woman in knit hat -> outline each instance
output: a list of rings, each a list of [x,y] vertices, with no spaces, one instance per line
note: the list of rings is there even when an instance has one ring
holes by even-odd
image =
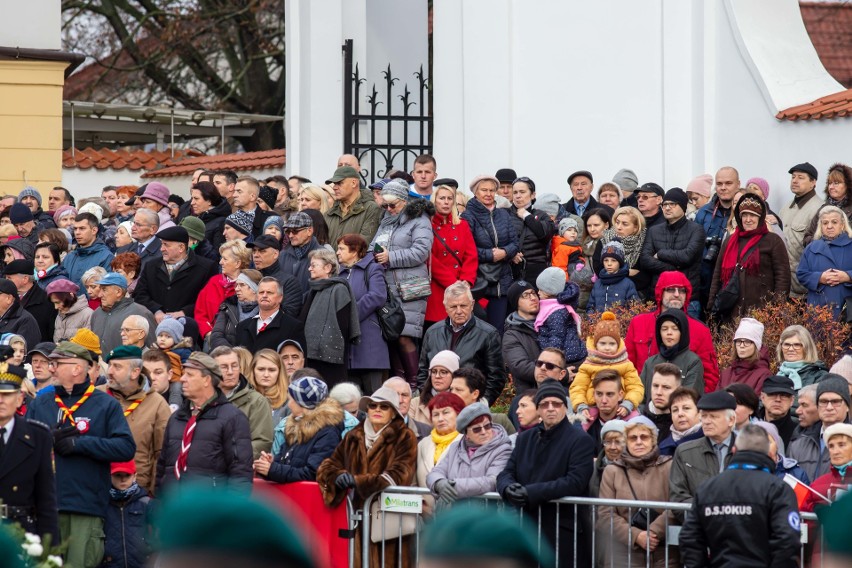
[[[262,275],[259,271],[251,269],[244,269],[239,272],[234,283],[234,294],[225,298],[219,306],[215,316],[213,327],[205,340],[211,350],[220,346],[231,346],[236,344],[236,327],[242,321],[253,317],[258,314],[257,291]]]
[[[448,447],[455,441],[459,434],[456,422],[458,415],[465,407],[464,400],[456,394],[448,392],[443,392],[432,398],[427,406],[432,418],[431,423],[433,427],[429,436],[423,438],[418,445],[416,477],[417,485],[421,487],[426,487],[426,476],[442,458],[445,454]]]
[[[811,486],[813,490],[808,492],[808,496],[802,506],[802,511],[812,512],[817,505],[824,504],[829,504],[843,495],[852,483],[852,424],[843,422],[834,424],[826,428],[821,437],[831,465],[829,472],[815,479]]]
[[[431,413],[427,406],[433,397],[440,393],[449,391],[453,380],[452,374],[460,368],[460,358],[455,352],[448,350],[443,350],[434,355],[429,365],[429,375],[420,390],[420,395],[412,399],[409,407],[408,418],[426,424],[432,425]]]
[[[629,277],[629,268],[625,261],[623,244],[615,238],[600,249],[600,263],[602,267],[597,274],[597,279],[592,288],[586,308],[586,312],[592,312],[609,309],[614,305],[627,303],[641,300],[632,281]]]
[[[620,325],[613,312],[604,312],[600,320],[595,326],[593,334],[588,337],[586,345],[588,352],[588,357],[581,365],[569,389],[572,407],[588,422],[593,421],[598,415],[594,397],[593,380],[599,371],[610,368],[619,374],[625,395],[617,411],[617,416],[622,419],[638,408],[644,399],[645,389],[634,365],[627,357],[627,352],[621,333]]]
[[[645,387],[646,392],[650,392],[655,366],[661,363],[672,363],[681,369],[682,377],[681,386],[693,389],[700,395],[704,394],[704,368],[699,357],[690,350],[690,332],[686,314],[681,309],[669,309],[662,312],[656,319],[656,340],[660,352],[647,359],[640,374],[641,379]]]
[[[431,218],[435,213],[435,207],[428,199],[411,199],[407,182],[401,179],[393,179],[382,188],[383,207],[386,212],[369,247],[373,251],[376,262],[387,268],[385,276],[391,292],[402,307],[405,317],[405,326],[396,346],[389,346],[391,365],[398,375],[404,377],[412,387],[416,386],[419,367],[417,341],[423,336],[427,298],[431,292],[430,276],[427,262],[433,246],[433,236]]]
[[[768,350],[763,346],[764,325],[756,319],[750,318],[742,318],[734,336],[734,355],[730,365],[721,371],[718,388],[723,389],[732,383],[743,383],[748,385],[759,395],[762,389],[763,382],[771,375]]]
[[[344,416],[343,409],[337,401],[328,397],[328,389],[324,382],[315,377],[306,377],[294,381],[287,389],[287,406],[291,413],[276,430],[275,434],[282,442],[278,451],[274,456],[264,451],[254,463],[255,472],[265,479],[278,483],[290,483],[304,481],[314,481],[319,467],[334,451],[340,443]]]
[[[687,219],[694,220],[698,209],[699,209],[709,202],[714,182],[713,176],[709,174],[702,174],[692,179],[686,187],[686,192],[689,204],[690,211],[687,212]]]
[[[614,462],[621,457],[626,445],[626,440],[625,433],[626,421],[619,419],[608,420],[602,427],[600,434],[601,440],[603,447],[595,461],[595,465],[592,476],[589,483],[589,495],[592,497],[599,497],[601,479],[606,466]]]
[[[68,340],[81,328],[90,328],[93,311],[89,306],[85,295],[78,295],[80,288],[70,280],[64,279],[57,279],[50,283],[45,291],[57,310],[53,339],[54,343]]]
[[[78,213],[77,209],[70,205],[63,205],[56,210],[53,214],[55,222],[57,228],[72,228],[74,219]]]
[[[760,197],[749,194],[739,200],[734,210],[737,226],[734,232],[723,241],[716,263],[709,294],[708,306],[719,324],[729,322],[735,317],[747,314],[752,308],[759,308],[772,299],[781,300],[789,295],[791,283],[789,258],[784,241],[776,234],[770,232],[765,222],[766,206]],[[738,296],[732,306],[722,301],[716,302],[717,296],[724,290],[731,278],[739,278]],[[719,299],[724,300],[725,294]]]

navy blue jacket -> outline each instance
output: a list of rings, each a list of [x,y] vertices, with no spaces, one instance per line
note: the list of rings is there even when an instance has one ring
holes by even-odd
[[[149,553],[147,512],[150,499],[146,494],[145,490],[140,488],[134,495],[125,501],[115,501],[111,500],[104,526],[105,537],[103,561],[100,568],[141,568],[146,566]]]
[[[82,404],[74,414],[76,421],[87,419],[89,431],[77,437],[72,454],[65,456],[55,454],[55,463],[59,512],[73,513],[104,518],[107,512],[111,485],[110,466],[111,462],[127,462],[135,457],[136,445],[120,405],[113,397],[102,391],[95,390],[87,401]],[[52,395],[36,396],[30,404],[27,418],[44,424],[51,428],[57,425],[60,411]],[[63,403],[69,408],[81,398],[90,383],[85,382],[74,386],[70,395],[61,387],[55,388]],[[67,427],[70,423],[63,418],[62,425]]]
[[[589,313],[608,310],[616,303],[627,303],[631,301],[640,299],[634,283],[628,276],[629,270],[625,263],[615,274],[610,274],[602,268],[591,291],[586,309]]]
[[[502,262],[502,271],[497,286],[490,287],[486,295],[490,297],[504,297],[512,281],[511,260],[520,250],[517,233],[514,227],[509,210],[495,207],[493,211],[489,210],[476,199],[471,199],[461,217],[469,223],[477,249],[479,264],[494,264],[492,248],[503,248],[506,252],[506,256]]]
[[[704,437],[703,431],[700,427],[697,431],[692,434],[683,437],[679,441],[675,442],[671,434],[664,439],[659,443],[660,455],[666,455],[673,456],[678,446],[684,443]]]
[[[305,442],[288,446],[285,439],[284,444],[275,458],[266,477],[268,480],[280,483],[289,483],[303,481],[315,481],[317,471],[321,463],[332,455],[340,442],[343,429],[342,421],[337,425],[331,425],[321,428],[315,435]],[[294,420],[291,415],[287,420]]]

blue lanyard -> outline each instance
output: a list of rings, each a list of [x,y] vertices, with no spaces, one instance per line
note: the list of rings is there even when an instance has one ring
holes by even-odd
[[[751,464],[731,464],[725,469],[731,470],[735,470],[735,469],[751,471],[756,470],[761,470],[767,473],[771,473],[769,469],[765,467],[762,467]]]

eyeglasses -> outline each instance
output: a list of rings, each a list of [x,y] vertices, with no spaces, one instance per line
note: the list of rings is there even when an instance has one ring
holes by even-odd
[[[637,200],[642,200],[642,201],[660,197],[658,195],[654,194],[644,193],[644,192],[637,195]]]
[[[673,286],[671,287],[667,287],[663,289],[663,292],[673,294],[686,295],[687,291],[687,287],[679,287]]]
[[[374,410],[378,409],[382,411],[382,412],[386,412],[391,410],[391,406],[387,404],[379,403],[369,403],[368,405],[368,409],[370,410]]]
[[[140,328],[120,328],[120,333],[129,333],[133,331],[144,331]]]
[[[746,339],[735,339],[733,343],[737,346],[744,347],[748,346],[753,343],[750,340]]]
[[[663,202],[661,205],[662,208],[667,208],[677,206],[678,204],[674,202]]]
[[[491,422],[489,422],[478,426],[469,427],[469,431],[474,434],[479,434],[484,431],[491,431],[493,426]]]
[[[538,294],[533,290],[528,290],[523,293],[522,293],[520,297],[527,300],[538,299]]]
[[[619,447],[625,444],[624,443],[623,441],[618,439],[613,439],[611,440],[605,440],[602,445],[606,447]]]
[[[442,369],[436,368],[430,370],[430,374],[434,376],[445,376],[452,375],[450,371],[446,369]]]
[[[535,367],[542,367],[548,371],[552,371],[556,369],[564,370],[564,367],[557,365],[553,363],[541,360],[537,360],[535,363]]]
[[[803,348],[805,346],[801,343],[792,343],[784,342],[781,346],[783,350],[799,350]]]
[[[818,402],[818,406],[822,408],[826,408],[830,406],[836,407],[840,407],[845,401],[841,398],[836,399],[820,399]]]
[[[288,234],[296,234],[302,231],[308,229],[305,227],[301,228],[286,228],[285,227],[284,232]]]
[[[78,364],[72,361],[49,361],[48,363],[48,367],[57,367],[64,364],[66,365],[71,364],[77,365],[75,364]]]
[[[539,408],[546,409],[551,408],[555,409],[559,409],[565,406],[562,401],[544,401],[538,404]]]

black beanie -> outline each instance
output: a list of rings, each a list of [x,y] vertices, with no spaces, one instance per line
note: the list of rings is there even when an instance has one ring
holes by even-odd
[[[544,398],[558,398],[570,409],[567,396],[567,389],[554,379],[547,379],[540,384],[535,395],[535,403],[537,408]]]
[[[688,198],[686,192],[682,189],[678,187],[675,187],[668,190],[665,194],[663,201],[663,203],[668,202],[672,202],[676,203],[680,206],[684,213],[687,211],[688,203]]]
[[[522,294],[528,290],[536,290],[535,286],[530,282],[523,280],[519,280],[512,284],[507,291],[508,309],[510,313],[516,312],[518,308],[518,303]]]

